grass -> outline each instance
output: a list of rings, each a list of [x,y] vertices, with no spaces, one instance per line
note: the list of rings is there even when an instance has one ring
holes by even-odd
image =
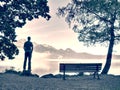
[[[102,78],[100,80],[94,79],[93,80],[93,76],[81,76],[71,77],[67,77],[66,80],[62,80],[62,78],[44,78],[32,77],[24,76],[20,76],[16,74],[10,74],[6,73],[8,74],[0,74],[0,90],[120,90],[120,76],[107,75],[103,75],[99,76]]]

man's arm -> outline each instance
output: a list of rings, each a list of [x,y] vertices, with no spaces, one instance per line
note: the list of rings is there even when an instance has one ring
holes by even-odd
[[[26,47],[25,46],[25,42],[23,48],[25,52]]]
[[[31,42],[31,49],[33,53],[33,44]]]

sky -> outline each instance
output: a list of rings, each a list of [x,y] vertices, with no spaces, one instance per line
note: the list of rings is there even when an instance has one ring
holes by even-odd
[[[52,46],[58,49],[62,48],[63,49],[70,48],[78,52],[86,52],[94,54],[107,54],[107,51],[108,47],[101,47],[100,45],[88,47],[83,45],[83,43],[78,41],[78,34],[73,31],[71,26],[71,29],[68,24],[65,22],[65,18],[60,18],[56,15],[58,7],[61,7],[66,5],[72,0],[48,0],[48,4],[50,8],[50,12],[51,18],[48,22],[47,20],[43,18],[35,19],[31,21],[27,21],[26,25],[21,28],[17,29],[16,31],[18,36],[17,37],[18,40],[24,38],[25,40],[27,36],[31,36],[33,42],[35,42],[39,44],[47,44]],[[119,45],[115,46],[113,53],[118,54],[120,54],[120,51],[117,49],[120,47],[120,43]]]
[[[84,52],[94,54],[102,54],[106,55],[107,53],[108,47],[101,47],[100,45],[88,47],[86,46],[84,46],[84,44],[78,41],[78,34],[73,31],[65,21],[65,18],[60,18],[56,15],[57,11],[57,8],[60,7],[64,6],[69,2],[72,0],[48,0],[48,4],[50,8],[50,11],[51,19],[48,21],[43,18],[35,19],[31,21],[27,21],[26,25],[21,28],[17,28],[16,31],[17,36],[17,40],[21,39],[25,39],[29,36],[31,36],[32,40],[32,42],[35,42],[39,44],[47,44],[52,46],[56,48],[57,49],[63,49],[70,48],[76,51],[77,52]],[[43,71],[44,74],[46,70],[47,74],[49,71],[53,71],[51,66],[53,66],[52,64],[56,63],[57,62],[52,63],[45,60],[43,60],[45,55],[43,54],[35,53],[33,56],[34,62],[33,60],[32,65],[33,67],[35,72],[39,72]],[[11,66],[11,65],[16,67],[22,70],[22,68],[24,57],[23,58],[24,53],[23,49],[20,49],[20,53],[19,55],[15,60],[11,61],[0,62],[0,66]],[[120,55],[120,49],[119,51],[120,45],[120,44],[116,46],[115,45],[113,52],[113,54],[116,54]],[[59,67],[54,66],[54,70],[55,69]]]

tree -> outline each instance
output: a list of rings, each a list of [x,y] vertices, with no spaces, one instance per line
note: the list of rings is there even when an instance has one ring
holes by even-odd
[[[67,4],[65,7],[62,7],[58,9],[58,16],[62,16],[66,18],[66,22],[73,26],[73,30],[79,34],[79,36],[78,38],[80,42],[84,42],[85,45],[94,45],[97,43],[103,44],[107,44],[108,46],[108,51],[106,61],[106,63],[102,71],[102,74],[107,74],[110,68],[111,64],[113,48],[116,43],[117,45],[120,40],[120,6],[120,2],[117,0],[72,0],[72,2]]]
[[[16,36],[15,29],[18,27],[23,28],[21,27],[25,25],[27,20],[31,21],[32,20],[35,18],[39,18],[39,16],[44,17],[42,18],[46,18],[46,20],[49,20],[50,19],[50,15],[48,14],[49,12],[49,7],[47,5],[47,0],[0,0],[0,59],[3,60],[4,60],[6,56],[7,57],[10,59],[14,59],[14,56],[17,55],[18,55],[19,51],[15,44],[14,43],[16,40]]]

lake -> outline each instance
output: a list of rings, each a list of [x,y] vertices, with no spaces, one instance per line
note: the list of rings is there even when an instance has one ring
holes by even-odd
[[[50,73],[57,74],[59,73],[59,63],[64,63],[62,62],[67,63],[102,63],[102,67],[103,69],[105,62],[105,58],[104,60],[102,59],[95,60],[93,59],[47,59],[43,58],[39,59],[35,58],[37,59],[32,60],[32,73],[35,73],[41,76],[42,75]],[[22,71],[23,63],[23,58],[20,60],[21,59],[17,60],[19,59],[15,60],[10,60],[0,61],[0,71],[2,72],[6,69],[8,69],[12,67],[15,67],[15,70]],[[116,59],[118,60],[114,60],[113,58],[112,63],[112,64],[108,74],[120,75],[120,60]]]
[[[38,61],[37,60],[35,60],[38,62],[36,62],[33,61],[32,67],[33,66],[34,67],[33,71],[34,73],[38,73],[39,75],[51,73],[56,74],[60,73],[59,72],[59,64],[62,63],[102,63],[102,70],[105,64],[105,62],[106,60],[101,59],[97,60],[85,59],[43,59]],[[112,60],[112,64],[108,74],[120,75],[120,61],[118,60]],[[39,63],[40,64],[36,63],[39,62]]]

